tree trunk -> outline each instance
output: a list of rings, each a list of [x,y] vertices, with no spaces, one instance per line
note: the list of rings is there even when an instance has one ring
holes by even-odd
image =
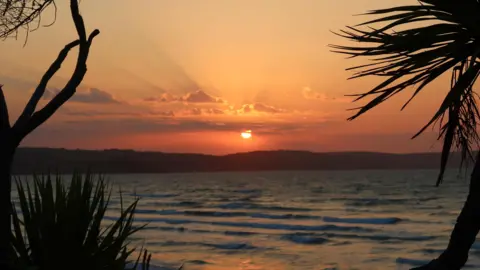
[[[11,225],[11,167],[13,159],[13,153],[3,146],[5,145],[0,143],[0,214],[0,269],[10,269],[11,258],[10,254],[11,250],[10,247]]]
[[[411,269],[414,270],[438,270],[442,269],[447,270],[459,270],[464,266],[468,259],[469,251],[472,245],[475,241],[480,228],[480,153],[479,151],[471,176],[469,188],[469,193],[461,212],[460,212],[453,230],[451,234],[449,243],[447,249],[435,260],[424,266]]]

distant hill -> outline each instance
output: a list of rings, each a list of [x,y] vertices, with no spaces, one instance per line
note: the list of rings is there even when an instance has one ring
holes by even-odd
[[[438,169],[440,160],[440,153],[393,154],[366,152],[347,152],[317,153],[305,151],[260,151],[219,156],[198,154],[185,154],[154,152],[139,152],[131,150],[105,150],[101,151],[36,148],[20,148],[17,152],[13,166],[13,174],[23,174],[51,172],[69,173],[75,170],[84,171],[88,169],[94,172],[109,173],[158,173],[191,172],[244,171],[279,170],[352,170],[375,169]],[[459,162],[458,155],[453,155],[449,166],[458,166]]]

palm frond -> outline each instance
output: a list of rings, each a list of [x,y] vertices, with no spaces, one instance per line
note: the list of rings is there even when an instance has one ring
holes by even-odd
[[[442,180],[452,146],[459,148],[462,153],[462,162],[472,158],[472,146],[479,143],[476,127],[479,117],[476,97],[473,86],[480,72],[480,64],[477,60],[480,49],[480,19],[477,15],[480,11],[480,3],[476,0],[465,0],[456,2],[449,0],[421,0],[418,5],[408,5],[371,11],[366,14],[379,17],[353,27],[349,27],[335,34],[361,44],[357,46],[330,45],[333,52],[344,54],[351,58],[360,57],[369,58],[373,63],[349,68],[355,72],[350,79],[372,76],[386,77],[384,81],[369,91],[353,95],[356,101],[369,98],[349,120],[353,120],[397,94],[413,87],[412,97],[404,103],[403,109],[427,86],[447,72],[452,72],[452,83],[449,91],[440,107],[431,119],[413,138],[424,132],[427,128],[440,122],[439,139],[443,138],[443,145],[439,176],[437,186]],[[442,122],[447,117],[448,121]]]

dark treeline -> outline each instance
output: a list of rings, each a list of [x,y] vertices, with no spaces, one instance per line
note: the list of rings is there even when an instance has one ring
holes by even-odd
[[[105,150],[101,151],[36,148],[19,148],[14,159],[13,170],[14,174],[22,174],[51,172],[70,173],[76,170],[90,170],[103,173],[157,173],[235,171],[288,170],[345,170],[368,169],[439,169],[439,153],[390,154],[384,153],[354,152],[318,153],[303,151],[263,151],[233,154],[221,156],[194,154],[184,154],[153,152],[138,152],[131,150]],[[458,155],[454,155],[449,165],[458,167],[459,161]]]

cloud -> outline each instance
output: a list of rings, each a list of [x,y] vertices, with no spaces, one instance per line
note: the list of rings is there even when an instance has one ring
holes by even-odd
[[[183,111],[183,115],[221,115],[225,114],[225,111],[221,110],[222,109],[212,108],[203,109],[199,108],[194,108],[186,110]]]
[[[280,113],[284,112],[283,110],[276,108],[272,106],[266,105],[262,103],[255,103],[253,106],[253,108],[255,111],[269,113]]]
[[[161,95],[153,97],[148,97],[143,99],[144,101],[149,102],[171,102],[178,101],[179,99],[179,98],[169,93],[162,93]]]
[[[52,124],[51,127],[59,127],[65,131],[72,130],[85,130],[85,132],[98,132],[104,134],[128,134],[157,132],[162,133],[167,133],[209,131],[227,131],[238,132],[247,128],[258,134],[279,134],[308,129],[313,127],[317,128],[325,123],[321,121],[313,123],[283,122],[276,122],[268,123],[260,121],[236,121],[232,122],[226,121],[215,121],[203,119],[167,118],[169,119],[155,118],[143,118],[121,118],[114,121],[110,119],[99,118],[83,119],[74,119]]]
[[[220,98],[214,97],[208,94],[202,90],[196,90],[198,91],[190,92],[183,96],[176,96],[169,93],[164,93],[159,96],[153,97],[148,97],[144,99],[144,101],[151,102],[175,102],[198,103],[226,103]]]
[[[121,103],[114,98],[111,94],[105,91],[101,90],[97,88],[90,88],[88,91],[76,92],[74,96],[69,100],[70,102],[87,103],[99,103],[103,104],[110,103]],[[42,98],[45,99],[50,99],[60,92],[59,88],[51,90],[47,89],[44,94]]]
[[[175,113],[174,112],[170,110],[171,111],[160,111],[150,112],[150,115],[158,116],[171,117],[175,117]]]
[[[193,109],[186,110],[184,113],[187,115],[202,115],[202,110],[198,108],[191,108]]]
[[[213,114],[218,115],[225,114],[225,112],[223,110],[215,108],[211,108],[203,110],[208,114]]]
[[[36,87],[35,83],[31,81],[5,75],[1,74],[0,75],[0,84],[4,85],[4,89],[8,90],[21,91],[28,91]]]
[[[308,87],[304,87],[302,90],[302,94],[305,99],[314,100],[327,101],[346,102],[350,102],[351,100],[347,98],[343,97],[338,98],[329,96],[324,93],[311,89],[313,88]]]
[[[61,113],[68,116],[85,117],[112,117],[113,120],[118,117],[131,118],[145,117],[150,116],[172,117],[176,116],[174,112],[170,110],[171,111],[127,111],[123,110],[119,111],[105,111],[107,110],[99,111],[101,110],[72,109],[67,107],[63,107]]]
[[[262,103],[255,103],[253,104],[244,104],[238,112],[246,114],[254,112],[265,113],[272,114],[285,113],[286,111],[282,109]]]
[[[186,94],[181,100],[185,102],[192,103],[223,103],[223,99],[216,98],[208,94],[201,90],[197,90],[197,91]]]

